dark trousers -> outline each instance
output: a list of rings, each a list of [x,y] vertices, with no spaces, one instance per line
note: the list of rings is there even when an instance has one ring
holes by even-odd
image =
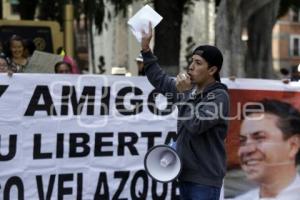
[[[188,182],[181,182],[180,185],[180,200],[219,200],[220,196],[221,188],[216,187],[212,186],[201,185],[196,183]]]

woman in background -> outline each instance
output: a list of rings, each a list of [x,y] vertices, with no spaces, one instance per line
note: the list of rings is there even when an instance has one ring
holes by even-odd
[[[10,39],[9,42],[8,57],[10,58],[12,70],[15,72],[23,72],[25,68],[28,63],[29,59],[29,53],[26,47],[25,40],[24,42],[23,38],[17,35],[13,35]]]

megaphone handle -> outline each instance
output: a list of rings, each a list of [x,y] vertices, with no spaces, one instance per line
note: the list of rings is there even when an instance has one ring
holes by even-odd
[[[172,149],[176,150],[177,145],[178,144],[174,141],[169,144],[169,145]]]

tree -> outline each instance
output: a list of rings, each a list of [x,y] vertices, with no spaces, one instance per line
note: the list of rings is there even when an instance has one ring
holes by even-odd
[[[35,13],[37,5],[38,5],[38,0],[29,0],[31,1],[25,0],[19,0],[19,10],[18,8],[20,15],[21,19],[26,20],[33,20],[34,18]]]
[[[247,77],[264,78],[274,78],[275,75],[273,70],[272,49],[272,31],[277,19],[279,8],[280,0],[273,0],[268,3],[261,8],[256,11],[248,20],[247,24],[248,36],[245,69]]]
[[[241,37],[243,30],[252,14],[273,0],[221,0],[220,4],[217,11],[216,28],[216,44],[222,51],[224,55],[223,72],[225,76],[235,75],[240,77],[245,75],[244,65],[245,59],[245,45],[242,40]]]
[[[218,8],[216,24],[216,43],[222,50],[224,54],[224,64],[223,72],[225,76],[236,75],[240,77],[246,76],[256,78],[270,78],[274,77],[272,62],[272,29],[278,17],[286,14],[289,8],[293,6],[300,7],[300,2],[296,0],[254,0],[250,1],[246,0],[221,0]],[[246,29],[248,36],[248,42],[245,44],[241,39],[242,31]]]
[[[168,71],[175,75],[179,69],[180,48],[181,34],[181,27],[183,15],[194,2],[200,0],[150,0],[147,2],[152,2],[157,12],[164,16],[164,20],[160,23],[155,32],[155,39],[154,52],[160,59],[160,64]],[[116,14],[122,13],[126,14],[127,6],[136,1],[143,1],[141,0],[82,0],[84,1],[76,0],[70,0],[76,7],[75,17],[83,13],[87,16],[87,30],[90,31],[92,25],[94,22],[100,34],[102,30],[105,12],[109,12],[105,8],[105,2],[109,2],[114,5]],[[44,20],[57,20],[62,24],[63,17],[62,16],[62,7],[68,0],[40,0],[40,14],[39,19]],[[108,15],[111,16],[110,12]]]
[[[63,6],[65,5],[65,1],[63,0],[41,0],[39,6],[40,11],[39,14],[38,19],[41,20],[54,20],[58,22],[62,25],[63,19]],[[51,10],[51,12],[48,11]]]
[[[279,18],[283,16],[287,13],[290,8],[300,8],[300,1],[298,0],[281,0],[280,3],[280,7],[278,17]]]
[[[2,4],[3,4],[2,0],[0,0],[0,19],[4,18],[3,17],[3,8]]]
[[[170,73],[174,75],[178,73],[179,67],[180,49],[181,29],[184,7],[187,1],[181,0],[182,1],[175,0],[177,1],[171,0],[154,0],[154,9],[165,18],[161,22],[157,27],[155,33],[155,37],[154,54],[158,56],[160,61],[160,65],[166,69]]]
[[[39,7],[40,10],[38,18],[40,20],[51,20],[59,22],[63,30],[64,10],[64,6],[68,3],[72,3],[74,6],[75,7],[74,12],[74,17],[77,19],[79,19],[80,14],[84,13],[87,14],[89,13],[85,10],[84,9],[84,4],[79,0],[40,0]],[[92,1],[90,2],[94,2],[96,1]],[[51,12],[48,11],[51,10]]]
[[[272,61],[272,30],[276,20],[283,16],[288,12],[290,8],[300,8],[300,1],[296,0],[274,0],[269,3],[260,9],[251,16],[247,24],[249,40],[248,40],[247,44],[248,49],[246,57],[246,72],[248,77],[267,78],[274,78],[274,75]]]
[[[161,22],[156,28],[155,33],[154,54],[158,56],[160,64],[165,70],[174,75],[178,73],[179,69],[180,50],[181,32],[181,28],[183,16],[188,10],[189,7],[193,5],[193,1],[194,2],[199,0],[153,0],[154,9],[161,15],[165,18]],[[127,6],[137,0],[109,0],[115,7],[116,14],[126,10]]]
[[[276,19],[278,8],[278,2],[280,1],[281,7],[280,13],[285,13],[291,4],[299,4],[297,0],[238,0],[215,0],[217,6],[218,4],[216,26],[216,44],[224,52],[224,64],[223,71],[225,76],[232,75],[245,76],[246,73],[253,77],[265,77],[270,75],[271,64],[271,49],[270,34]],[[159,13],[164,16],[164,20],[157,27],[155,33],[155,39],[154,52],[160,59],[160,64],[173,74],[177,73],[179,64],[180,41],[182,18],[188,7],[192,6],[194,2],[200,0],[152,0],[155,10]],[[38,18],[46,20],[57,20],[62,24],[63,17],[62,6],[67,2],[71,1],[75,6],[75,18],[79,18],[80,14],[85,13],[86,17],[87,30],[91,31],[92,24],[95,23],[99,33],[101,33],[103,25],[105,13],[108,12],[105,8],[105,2],[109,2],[114,5],[116,14],[122,12],[126,15],[127,6],[138,0],[40,0],[40,4],[41,14]],[[246,44],[241,40],[242,31],[248,29],[249,42]],[[25,0],[19,0],[23,2],[30,2]],[[247,52],[245,46],[248,45],[248,50]],[[264,50],[259,50],[264,46]],[[110,12],[108,16],[112,16]],[[245,58],[246,52],[248,56]],[[50,10],[52,12],[45,12]],[[269,38],[267,40],[262,38]],[[260,52],[258,56],[257,52]]]
[[[181,32],[181,27],[183,15],[187,12],[188,8],[193,5],[193,2],[200,0],[153,0],[154,9],[160,14],[163,15],[164,19],[157,27],[155,32],[155,36],[154,53],[159,57],[161,66],[169,72],[174,75],[178,73],[179,67],[180,50]],[[115,14],[121,13],[126,14],[127,7],[134,2],[140,0],[107,0],[115,6]],[[101,4],[104,6],[99,6],[99,9],[102,8],[102,12],[94,12],[90,10],[88,10],[90,14],[90,20],[94,19],[100,33],[102,29],[104,14],[107,11],[104,9],[105,5]],[[101,5],[100,0],[99,1],[97,5]],[[93,14],[97,13],[97,15]]]

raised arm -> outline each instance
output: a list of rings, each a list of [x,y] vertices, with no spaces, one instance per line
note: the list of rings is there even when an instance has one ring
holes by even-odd
[[[177,101],[177,95],[175,95],[179,92],[183,92],[187,90],[191,89],[191,82],[188,74],[181,74],[176,77],[172,77],[167,74],[164,70],[162,70],[157,61],[158,61],[157,57],[153,54],[149,45],[152,38],[152,33],[153,35],[152,29],[151,22],[149,22],[148,33],[146,33],[143,29],[142,34],[142,41],[141,45],[142,49],[142,53],[144,61],[145,73],[147,77],[150,82],[158,91],[167,96],[173,98],[173,101]]]

